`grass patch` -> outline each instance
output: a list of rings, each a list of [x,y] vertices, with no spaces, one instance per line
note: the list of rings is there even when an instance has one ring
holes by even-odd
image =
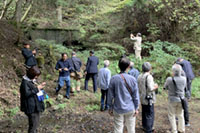
[[[200,98],[200,77],[197,77],[193,80],[192,85],[192,96],[196,98]]]

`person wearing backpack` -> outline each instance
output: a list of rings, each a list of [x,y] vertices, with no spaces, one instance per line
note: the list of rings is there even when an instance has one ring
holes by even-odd
[[[119,61],[118,65],[120,69],[121,72],[120,73],[113,76],[112,77],[110,81],[110,83],[108,91],[108,98],[109,114],[112,116],[114,116],[114,133],[123,133],[124,124],[127,127],[128,133],[135,133],[135,126],[136,116],[139,112],[139,94],[138,90],[137,83],[136,79],[132,76],[128,74],[127,73],[130,63],[130,61],[126,58],[121,58]]]
[[[38,67],[34,66],[33,67],[27,70],[27,74],[23,77],[20,88],[20,110],[25,113],[28,117],[28,120],[29,124],[28,133],[36,133],[39,125],[40,114],[45,110],[45,108],[43,100],[41,98],[42,95],[39,95],[42,93],[42,89],[44,89],[46,83],[44,82],[41,84],[40,85],[36,84],[36,80],[39,76],[41,73]]]
[[[183,105],[182,100],[184,99],[186,83],[187,83],[186,78],[187,77],[182,76],[181,73],[182,69],[180,65],[176,64],[175,63],[172,67],[172,77],[168,77],[166,80],[164,87],[164,88],[168,89],[168,116],[172,129],[172,133],[178,133],[176,132],[184,133],[185,131],[185,125],[183,111]],[[178,118],[178,127],[177,129],[176,120],[176,115]]]
[[[143,129],[145,132],[146,133],[152,133],[154,129],[153,130],[154,124],[154,105],[156,101],[156,96],[155,92],[158,88],[158,85],[155,83],[154,82],[153,75],[152,77],[151,72],[152,68],[150,63],[149,62],[145,62],[142,66],[142,73],[139,75],[138,80],[138,85],[140,96],[141,103],[142,107],[142,123]]]
[[[70,75],[71,77],[71,87],[72,87],[71,91],[73,94],[75,90],[78,92],[80,92],[80,88],[81,84],[80,80],[83,76],[83,74],[81,72],[81,68],[82,64],[81,60],[77,57],[76,56],[76,52],[72,52],[72,56],[70,60],[70,66],[72,67]]]

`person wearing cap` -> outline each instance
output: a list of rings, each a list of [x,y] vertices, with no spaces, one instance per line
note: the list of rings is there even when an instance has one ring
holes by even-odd
[[[99,63],[99,61],[98,57],[94,56],[94,51],[90,51],[90,58],[89,56],[87,61],[85,73],[86,74],[85,83],[84,89],[87,90],[88,90],[88,82],[90,78],[91,77],[92,77],[93,83],[93,88],[94,94],[97,90],[97,79],[98,67],[97,67]]]
[[[72,83],[71,87],[72,87],[71,91],[72,93],[76,90],[78,92],[80,92],[80,88],[81,84],[80,80],[82,76],[81,69],[82,63],[80,59],[76,57],[76,52],[72,52],[72,56],[70,60],[70,62],[72,69],[70,74],[71,78],[71,85]]]
[[[103,111],[103,110],[107,110],[109,107],[107,103],[107,97],[109,85],[111,77],[111,72],[108,68],[109,64],[110,64],[109,60],[105,60],[104,63],[104,68],[102,68],[99,70],[98,77],[98,81],[97,79],[98,83],[98,86],[101,90],[101,106],[100,110]],[[105,108],[104,106],[105,104]]]
[[[186,77],[182,75],[181,74],[182,69],[180,65],[178,64],[174,64],[172,67],[172,76],[167,78],[164,86],[168,91],[168,116],[172,129],[171,133],[178,133],[176,132],[183,133],[185,132],[185,122],[183,113],[183,109],[182,105],[181,100],[180,98],[184,98],[185,90],[184,92],[186,85]],[[176,120],[176,115],[178,118],[178,127],[177,129]]]
[[[130,61],[126,58],[121,58],[119,61],[118,65],[120,69],[120,73],[115,75],[111,78],[109,87],[108,92],[108,100],[109,110],[109,114],[114,116],[114,133],[123,133],[123,129],[125,125],[126,126],[128,131],[128,133],[135,133],[135,129],[136,117],[139,112],[139,105],[140,101],[137,82],[135,78],[127,73],[130,63]]]
[[[145,62],[142,66],[142,73],[139,75],[138,80],[138,85],[140,96],[141,103],[142,107],[142,124],[143,128],[146,133],[152,133],[154,129],[153,130],[154,120],[154,105],[156,101],[156,96],[155,92],[158,88],[158,86],[154,81],[153,77],[150,72],[151,72],[152,68],[150,63],[149,62]]]
[[[129,74],[137,79],[138,79],[139,74],[140,74],[138,70],[135,68],[134,67],[134,63],[132,62],[130,62],[130,71],[127,73]]]
[[[30,49],[30,44],[29,43],[25,43],[23,44],[24,48],[22,50],[22,55],[24,56],[25,60],[25,65],[27,69],[28,67],[28,69],[32,67],[37,65],[37,62],[35,58],[36,51],[35,48],[32,52]]]
[[[141,33],[137,33],[136,37],[132,34],[130,34],[130,39],[134,41],[134,45],[133,49],[135,50],[135,57],[141,60],[141,50],[142,50],[141,46],[142,40]]]

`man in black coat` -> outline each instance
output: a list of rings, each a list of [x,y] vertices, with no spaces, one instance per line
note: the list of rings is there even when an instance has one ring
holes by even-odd
[[[99,64],[99,60],[98,57],[94,56],[94,51],[90,51],[90,57],[88,58],[85,72],[86,76],[85,81],[85,90],[88,90],[88,81],[90,78],[91,76],[92,78],[93,82],[93,86],[94,94],[97,90],[97,77],[98,69],[97,65]]]
[[[22,55],[24,56],[25,60],[25,64],[27,68],[30,68],[37,65],[37,62],[35,58],[36,51],[35,48],[32,52],[30,49],[30,44],[26,43],[24,43],[24,48],[22,50]]]

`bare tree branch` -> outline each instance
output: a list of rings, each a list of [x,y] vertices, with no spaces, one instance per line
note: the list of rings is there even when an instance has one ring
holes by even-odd
[[[2,19],[5,15],[9,6],[12,2],[14,0],[10,0],[8,3],[8,0],[5,0],[4,2],[4,6],[0,16],[0,19]]]
[[[20,20],[20,22],[23,22],[28,14],[31,8],[32,8],[33,2],[32,0],[29,6]]]

